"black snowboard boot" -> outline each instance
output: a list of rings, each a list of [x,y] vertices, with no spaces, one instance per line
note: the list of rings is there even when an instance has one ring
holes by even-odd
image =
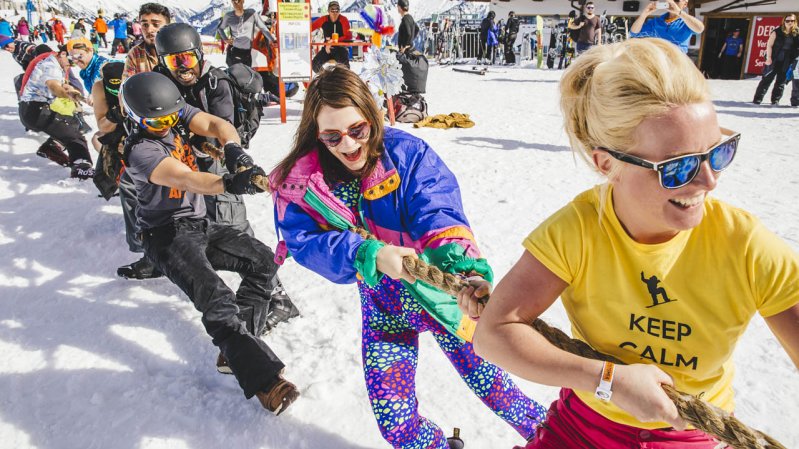
[[[38,149],[36,153],[39,156],[50,160],[64,167],[69,167],[69,158],[60,144],[52,138],[48,138]]]
[[[279,280],[275,277],[275,285],[272,290],[271,295],[271,299],[264,329],[263,335],[269,332],[280,323],[286,322],[295,317],[299,316],[299,311],[285,291]]]
[[[126,279],[135,279],[139,280],[157,278],[163,276],[163,275],[152,263],[146,256],[139,260],[128,265],[119,267],[117,271],[117,275]]]
[[[464,444],[463,440],[461,440],[459,436],[460,428],[454,428],[452,437],[447,438],[447,442],[449,446],[449,449],[463,449],[465,445]]]
[[[92,164],[84,159],[79,159],[74,162],[71,166],[71,178],[76,178],[81,180],[85,180],[93,178],[95,174],[94,167],[93,169]]]

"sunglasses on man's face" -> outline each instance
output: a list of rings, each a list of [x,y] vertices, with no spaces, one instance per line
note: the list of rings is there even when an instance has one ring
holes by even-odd
[[[334,148],[342,142],[344,136],[348,136],[353,139],[358,140],[362,140],[368,138],[370,134],[370,123],[367,121],[362,121],[348,127],[345,131],[331,130],[326,130],[318,132],[318,139],[329,148]]]
[[[726,169],[734,159],[737,149],[741,134],[722,129],[722,133],[727,136],[724,140],[704,153],[687,154],[656,163],[622,152],[601,147],[596,148],[606,152],[619,161],[656,171],[658,173],[661,186],[666,189],[677,189],[683,187],[691,182],[699,172],[702,163],[707,160],[713,172],[720,172]]]

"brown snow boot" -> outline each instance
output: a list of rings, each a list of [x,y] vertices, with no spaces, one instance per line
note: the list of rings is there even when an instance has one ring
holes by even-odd
[[[287,407],[297,399],[300,394],[295,385],[285,379],[279,373],[277,383],[268,391],[256,392],[256,396],[264,408],[278,415],[285,411]]]
[[[232,370],[228,364],[227,360],[221,352],[219,352],[218,357],[216,363],[217,371],[222,374],[233,374]]]

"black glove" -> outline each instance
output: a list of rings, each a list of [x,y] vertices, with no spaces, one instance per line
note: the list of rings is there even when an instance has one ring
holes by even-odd
[[[109,109],[106,114],[106,119],[113,123],[117,124],[121,124],[123,122],[124,118],[121,113],[120,108],[115,106]]]
[[[237,173],[240,167],[249,168],[254,166],[254,161],[243,149],[240,144],[229,142],[224,147],[225,166],[231,174]]]
[[[247,194],[253,195],[252,194],[264,192],[265,191],[253,183],[254,177],[259,176],[266,177],[265,173],[259,166],[251,166],[250,168],[241,172],[234,174],[226,174],[222,176],[223,180],[225,192],[238,195]]]

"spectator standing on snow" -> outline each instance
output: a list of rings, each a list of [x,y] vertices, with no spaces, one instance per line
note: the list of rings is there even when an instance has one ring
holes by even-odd
[[[117,13],[112,21],[107,24],[114,29],[114,39],[112,43],[111,54],[112,59],[116,54],[121,44],[124,53],[126,54],[129,50],[127,38],[128,36],[128,21]]]
[[[482,48],[481,55],[481,59],[485,59],[487,63],[493,64],[496,46],[498,45],[498,39],[494,20],[496,15],[494,11],[489,11],[486,17],[482,21],[480,27],[480,40]]]
[[[515,64],[515,56],[514,47],[520,26],[520,22],[514,11],[510,11],[505,25],[504,42],[504,50],[505,64]]]
[[[776,80],[771,93],[771,105],[777,105],[783,94],[787,73],[791,64],[799,54],[799,28],[796,14],[790,14],[784,17],[782,25],[771,32],[767,45],[766,60],[762,78],[757,87],[753,100],[753,104],[760,104],[772,82]]]
[[[31,31],[27,20],[23,17],[18,21],[17,25],[17,29],[18,35],[20,40],[26,41],[33,42],[31,38]]]
[[[401,54],[406,50],[413,47],[413,42],[419,32],[419,28],[412,16],[409,13],[409,0],[398,0],[397,5],[398,11],[401,17],[398,33],[397,46]]]
[[[83,18],[79,18],[73,25],[73,28],[70,39],[87,38],[87,33],[86,26]]]
[[[657,1],[652,1],[645,7],[643,12],[630,27],[630,37],[655,37],[667,40],[678,46],[684,54],[688,52],[688,45],[691,37],[704,31],[704,23],[685,11],[688,5],[688,0],[666,0],[668,4],[668,11],[660,16],[647,20],[649,16],[657,10]]]
[[[99,37],[100,42],[102,42],[102,47],[107,49],[108,44],[106,38],[106,34],[108,31],[108,25],[101,13],[99,13],[93,24],[93,27],[96,31]]]
[[[718,56],[720,60],[720,75],[721,79],[738,79],[742,53],[743,49],[743,40],[740,36],[740,29],[736,29],[726,38]]]
[[[583,8],[583,14],[567,26],[572,30],[579,30],[578,38],[575,43],[575,51],[577,55],[586,51],[595,45],[601,43],[602,35],[601,22],[599,17],[594,14],[595,6],[594,2],[587,2]]]
[[[63,45],[65,41],[66,28],[63,22],[59,18],[54,18],[52,26],[53,27],[54,35],[55,40],[57,41],[59,45]]]
[[[244,0],[231,0],[234,10],[227,13],[223,16],[218,27],[217,32],[227,44],[226,63],[229,67],[235,63],[242,63],[248,66],[252,67],[252,42],[257,28],[270,42],[275,40],[268,27],[254,9],[244,9]]]

